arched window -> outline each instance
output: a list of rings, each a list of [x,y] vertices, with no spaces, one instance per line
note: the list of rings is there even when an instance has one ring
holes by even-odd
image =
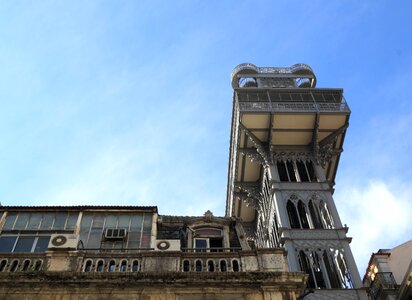
[[[115,272],[116,268],[116,264],[114,260],[111,260],[109,264],[109,266],[108,271],[111,272]]]
[[[0,263],[0,272],[3,272],[4,271],[7,264],[7,260],[2,260]]]
[[[309,275],[308,286],[308,287],[312,288],[316,288],[314,280],[312,271],[310,265],[311,265],[309,260],[304,252],[303,250],[299,251],[299,262],[301,270]]]
[[[138,260],[134,260],[132,266],[132,272],[138,272],[139,270],[139,262]]]
[[[10,268],[10,272],[14,272],[17,271],[18,266],[19,262],[18,260],[14,260],[11,265]]]
[[[196,260],[195,267],[195,271],[197,272],[201,272],[202,270],[202,261],[200,260]]]
[[[308,205],[311,217],[314,227],[318,229],[322,229],[323,228],[321,220],[317,209],[314,204],[312,200],[310,200]]]
[[[22,269],[20,270],[24,271],[27,271],[29,268],[30,264],[30,260],[25,260],[23,263]]]
[[[309,225],[308,218],[307,220],[307,215],[306,211],[305,206],[301,200],[299,200],[298,204],[298,208],[300,220],[303,228],[310,228]]]
[[[96,267],[96,271],[99,272],[103,272],[104,268],[104,262],[103,260],[99,260]]]
[[[232,263],[232,268],[233,272],[239,272],[239,264],[237,260],[233,260]]]
[[[227,264],[225,260],[221,260],[220,263],[220,271],[223,272],[227,272]]]
[[[128,261],[124,260],[121,262],[120,268],[120,272],[125,272],[127,269],[127,262]]]
[[[287,210],[291,228],[300,228],[299,218],[298,217],[295,206],[290,200],[288,200],[287,205]]]
[[[42,260],[37,260],[34,266],[34,271],[40,271],[42,266],[43,262]]]
[[[189,260],[184,260],[183,263],[183,271],[185,272],[189,272],[190,270],[190,264]]]
[[[208,272],[213,272],[215,271],[214,262],[215,261],[209,260],[207,265],[208,267]]]
[[[321,216],[326,228],[331,229],[334,227],[331,216],[330,215],[329,211],[325,202],[321,201],[319,205],[320,206],[320,210]]]
[[[84,272],[91,272],[92,265],[92,261],[91,260],[87,260],[84,267]]]
[[[339,277],[336,270],[333,260],[328,254],[326,250],[323,253],[323,261],[324,261],[329,280],[332,289],[333,288],[341,288]]]

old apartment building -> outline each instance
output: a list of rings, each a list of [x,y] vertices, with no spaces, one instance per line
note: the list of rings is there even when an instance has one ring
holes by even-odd
[[[0,299],[239,299],[369,299],[362,283],[349,245],[351,238],[346,235],[349,228],[342,225],[332,196],[335,178],[350,114],[342,89],[316,88],[316,78],[310,66],[299,64],[286,68],[263,68],[248,64],[241,64],[232,71],[233,104],[226,205],[226,217],[216,217],[208,210],[202,217],[158,215],[157,207],[94,206],[32,207],[0,206]]]

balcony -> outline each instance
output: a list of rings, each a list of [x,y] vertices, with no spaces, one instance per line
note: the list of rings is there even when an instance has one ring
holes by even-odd
[[[375,277],[370,287],[370,292],[372,299],[376,300],[387,299],[389,294],[390,295],[396,294],[397,290],[397,286],[394,278],[392,272],[379,272],[377,273],[376,273]]]
[[[268,112],[272,113],[281,112],[333,112],[350,113],[350,110],[342,94],[342,90],[331,90],[327,89],[323,90],[317,89],[316,90],[310,89],[300,92],[292,89],[283,91],[271,90],[236,91],[235,96],[240,112]]]

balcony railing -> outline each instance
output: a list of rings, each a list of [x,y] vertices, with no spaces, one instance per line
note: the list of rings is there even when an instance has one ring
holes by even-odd
[[[371,293],[372,299],[379,299],[382,294],[382,293],[395,290],[397,288],[395,279],[394,278],[392,272],[378,272],[380,273],[376,273],[375,277],[370,287],[370,291]]]
[[[260,91],[258,92],[241,92],[236,93],[236,99],[241,112],[342,112],[349,113],[350,111],[345,99],[340,91],[323,93],[319,92],[294,93],[290,92],[277,93]]]

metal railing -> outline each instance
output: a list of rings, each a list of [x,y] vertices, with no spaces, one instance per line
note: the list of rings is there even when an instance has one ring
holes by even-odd
[[[375,277],[370,287],[370,291],[371,293],[372,299],[378,299],[381,294],[385,291],[388,290],[392,290],[396,289],[396,282],[393,276],[392,272],[380,272],[376,273]]]

